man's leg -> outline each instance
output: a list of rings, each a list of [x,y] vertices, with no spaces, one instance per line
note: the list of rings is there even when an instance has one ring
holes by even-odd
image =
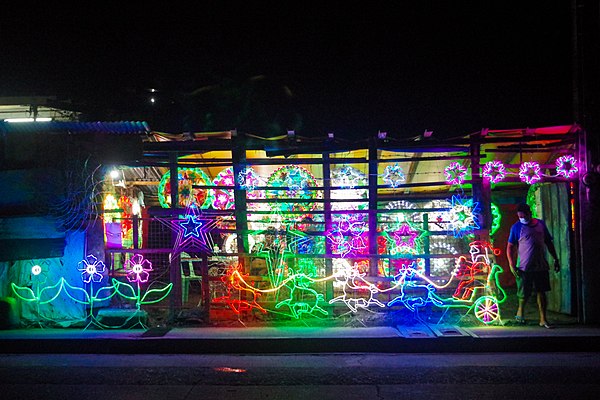
[[[547,324],[546,314],[547,304],[546,293],[542,291],[537,293],[537,300],[540,318],[540,325],[544,325]]]
[[[524,314],[524,307],[527,301],[527,299],[523,297],[519,297],[518,300],[518,308],[516,313],[516,317],[519,318],[523,318]]]

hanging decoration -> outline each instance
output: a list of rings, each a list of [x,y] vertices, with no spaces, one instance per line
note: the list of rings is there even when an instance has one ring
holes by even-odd
[[[386,166],[383,175],[383,181],[387,184],[391,186],[392,188],[396,188],[403,184],[406,180],[404,172],[401,166],[397,163],[395,164]]]
[[[275,170],[268,178],[267,185],[275,189],[266,190],[266,198],[274,200],[270,204],[273,209],[284,211],[300,211],[305,212],[314,210],[318,207],[316,202],[310,201],[319,198],[319,192],[313,188],[317,187],[316,178],[306,169],[300,166],[294,165],[286,165]]]
[[[460,185],[464,182],[467,170],[464,166],[457,162],[453,162],[444,169],[445,178],[447,183],[451,185]]]
[[[461,237],[474,231],[475,230],[480,228],[478,221],[477,215],[479,211],[479,204],[471,198],[464,198],[457,195],[453,195],[451,201],[451,208],[449,212],[449,223],[455,237]]]
[[[568,179],[575,175],[578,171],[577,163],[573,155],[565,155],[560,157],[556,161],[556,171],[558,175]]]
[[[211,189],[212,205],[215,209],[222,210],[234,209],[234,183],[233,167],[228,167],[217,174],[213,181],[213,185],[218,186],[218,188]]]
[[[520,167],[519,172],[519,176],[522,181],[530,185],[531,185],[541,180],[540,169],[539,163],[533,161],[531,162],[524,162]]]
[[[506,170],[504,164],[499,160],[493,160],[495,161],[490,161],[485,164],[483,168],[482,174],[484,178],[488,180],[494,184],[499,182],[505,179],[506,175]]]

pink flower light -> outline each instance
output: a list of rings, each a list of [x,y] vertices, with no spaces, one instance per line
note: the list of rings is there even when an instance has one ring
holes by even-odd
[[[149,278],[149,271],[152,271],[152,263],[146,259],[145,260],[141,254],[135,254],[131,259],[127,260],[124,267],[127,272],[127,279],[131,282],[135,282],[144,283],[148,282]]]

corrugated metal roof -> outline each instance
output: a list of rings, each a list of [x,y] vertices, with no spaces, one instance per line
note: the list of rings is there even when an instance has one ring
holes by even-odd
[[[0,121],[0,132],[5,133],[67,133],[78,134],[95,133],[118,134],[134,134],[136,135],[149,134],[151,130],[146,122],[132,121],[106,122],[82,122],[60,121],[38,122],[25,122],[13,123]]]

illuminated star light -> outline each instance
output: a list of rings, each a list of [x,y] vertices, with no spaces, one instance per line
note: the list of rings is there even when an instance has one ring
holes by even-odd
[[[366,184],[366,179],[364,174],[355,168],[348,166],[343,167],[339,168],[332,171],[333,181],[334,186],[338,186],[344,189],[354,189],[354,187],[364,185]]]
[[[488,179],[492,183],[497,183],[503,180],[506,176],[506,172],[504,164],[498,160],[490,161],[485,164],[482,174],[484,178]]]
[[[572,176],[578,172],[577,163],[573,155],[566,155],[559,157],[556,161],[556,170],[557,174],[564,177],[568,179]]]
[[[88,255],[85,259],[79,262],[78,266],[78,270],[82,271],[81,278],[84,283],[96,282],[100,282],[103,278],[103,273],[105,270],[105,266],[103,262],[98,260],[94,255]]]
[[[395,163],[397,164],[387,166],[384,171],[383,181],[391,186],[391,187],[396,188],[406,181],[406,178],[402,168],[399,164]]]
[[[127,272],[127,278],[129,282],[137,282],[144,283],[148,282],[149,278],[149,271],[153,271],[152,264],[149,260],[143,258],[142,254],[135,254],[131,259],[127,260],[124,267]]]
[[[540,169],[539,163],[535,162],[524,162],[520,167],[519,176],[522,181],[530,185],[535,183],[541,180]]]
[[[458,196],[453,196],[451,201],[452,207],[449,213],[450,225],[452,227],[455,237],[461,237],[468,233],[480,228],[480,225],[478,224],[476,215],[479,208],[478,202],[474,202],[472,198],[464,199]]]
[[[414,248],[416,239],[419,237],[419,232],[411,227],[408,223],[403,223],[400,228],[400,229],[394,232],[393,233],[394,238],[397,246],[402,247],[407,247]]]
[[[447,183],[452,185],[461,184],[464,182],[467,170],[464,166],[457,162],[453,162],[444,169],[446,180]]]
[[[174,246],[174,251],[179,252],[191,249],[197,249],[201,251],[205,251],[212,253],[214,244],[209,233],[216,225],[216,221],[213,219],[205,218],[198,215],[198,208],[195,206],[191,206],[186,209],[186,213],[183,219],[179,218],[156,218],[162,223],[170,228],[177,234]]]
[[[240,188],[253,193],[252,194],[248,193],[248,198],[264,198],[264,191],[253,191],[257,186],[261,186],[261,180],[257,173],[250,167],[246,167],[239,173],[237,178]]]

